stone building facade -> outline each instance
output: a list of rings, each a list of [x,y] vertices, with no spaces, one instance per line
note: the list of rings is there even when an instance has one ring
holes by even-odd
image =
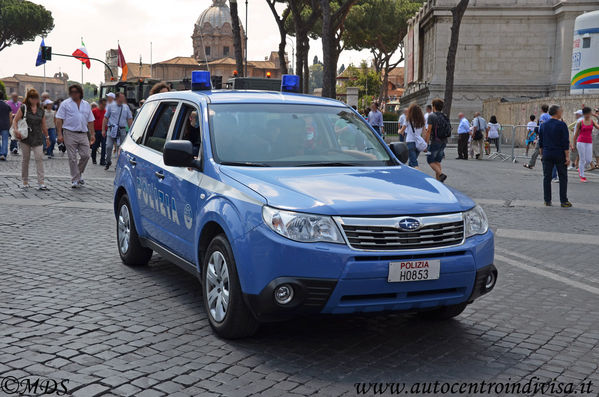
[[[32,88],[36,89],[41,94],[44,90],[44,77],[25,74],[16,74],[12,76],[0,79],[5,84],[7,96],[16,91],[18,95],[24,97],[27,91]],[[67,87],[68,75],[64,73],[57,73],[52,77],[46,77],[45,82],[46,92],[48,92],[51,99],[66,98],[67,96]]]
[[[452,117],[462,110],[468,115],[480,110],[485,99],[493,97],[516,99],[569,95],[573,32],[575,18],[584,12],[599,9],[599,3],[595,0],[471,0],[462,22],[456,61],[454,94]],[[447,50],[449,45],[451,21],[451,8],[457,4],[457,0],[428,0],[409,23],[409,29],[404,41],[406,51],[405,86],[406,90],[401,100],[404,105],[414,102],[424,105],[436,97],[443,97]]]

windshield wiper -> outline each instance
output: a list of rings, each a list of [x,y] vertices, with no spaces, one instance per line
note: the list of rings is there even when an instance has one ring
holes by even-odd
[[[312,163],[305,163],[296,165],[296,167],[318,167],[322,166],[325,167],[330,166],[335,167],[343,167],[347,166],[351,167],[358,166],[358,165],[354,163],[336,162],[316,162]]]
[[[257,167],[269,167],[271,166],[265,163],[249,162],[222,162],[219,164],[227,166],[238,166]]]

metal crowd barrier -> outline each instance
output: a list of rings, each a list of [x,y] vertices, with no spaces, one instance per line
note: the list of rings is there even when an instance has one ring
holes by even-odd
[[[523,136],[526,136],[526,132],[528,127],[525,125],[518,125],[512,126],[511,143],[511,154],[510,158],[513,163],[517,163],[519,159],[523,159],[527,160],[531,157],[526,155],[526,146],[521,147],[520,144],[516,142],[517,138],[517,132],[522,131],[524,132]],[[535,149],[533,144],[530,149],[531,152],[534,152]]]

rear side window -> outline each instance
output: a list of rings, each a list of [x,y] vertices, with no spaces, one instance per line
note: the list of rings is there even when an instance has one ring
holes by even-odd
[[[141,144],[146,127],[153,113],[157,106],[158,102],[154,101],[145,104],[140,108],[138,112],[131,130],[131,137],[137,144]]]
[[[169,132],[170,126],[178,105],[176,102],[162,102],[158,107],[152,120],[147,132],[144,145],[157,151],[162,152]]]

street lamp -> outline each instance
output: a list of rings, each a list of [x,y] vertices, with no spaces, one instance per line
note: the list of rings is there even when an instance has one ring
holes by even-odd
[[[292,60],[291,67],[289,71],[290,74],[293,74],[293,70],[295,63],[295,44],[291,38],[287,36],[286,41],[288,44],[291,43],[292,56]],[[285,61],[284,59],[283,61]]]

